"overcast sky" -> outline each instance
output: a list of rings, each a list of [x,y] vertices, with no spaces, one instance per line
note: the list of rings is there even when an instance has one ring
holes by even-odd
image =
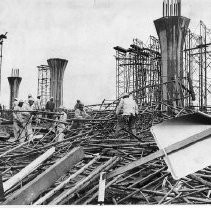
[[[19,94],[19,98],[25,99],[28,93],[32,93],[36,98],[38,81],[37,70],[37,66],[43,64],[47,64],[47,59],[52,58],[61,58],[69,60],[65,71],[64,80],[64,105],[71,108],[77,99],[81,99],[86,104],[91,104],[100,103],[104,99],[115,99],[115,60],[114,56],[115,52],[113,47],[118,45],[123,47],[128,48],[131,43],[133,38],[138,38],[146,43],[150,34],[156,36],[153,20],[160,18],[162,15],[162,0],[53,0],[0,0],[0,34],[8,31],[8,39],[4,41],[3,53],[2,80],[1,103],[8,105],[9,101],[9,85],[7,79],[11,72],[11,68],[19,68],[22,79]],[[182,15],[191,19],[191,23],[190,27],[194,32],[199,32],[198,24],[201,18],[207,26],[211,28],[211,0],[182,0]]]

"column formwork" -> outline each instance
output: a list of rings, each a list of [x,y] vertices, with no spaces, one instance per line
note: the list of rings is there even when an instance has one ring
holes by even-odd
[[[182,98],[183,98],[182,93],[181,87],[183,82],[183,47],[185,40],[185,38],[190,21],[188,18],[180,16],[169,16],[167,17],[163,17],[154,21],[157,33],[159,38],[161,50],[161,74],[163,86],[163,90],[162,92],[163,96],[163,100],[167,102],[170,105],[174,105],[173,101],[179,106],[184,106]]]

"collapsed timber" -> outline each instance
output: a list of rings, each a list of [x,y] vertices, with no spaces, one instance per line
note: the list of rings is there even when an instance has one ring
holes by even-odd
[[[165,120],[173,118],[177,116],[188,114],[194,112],[190,109],[176,108],[163,104],[152,104],[149,106],[143,106],[138,117],[137,124],[137,135],[135,136],[124,130],[120,133],[118,137],[114,135],[116,122],[115,113],[116,102],[105,102],[104,100],[102,104],[87,106],[88,111],[92,118],[88,120],[84,120],[82,127],[75,129],[71,129],[67,126],[64,139],[61,143],[56,140],[56,134],[54,131],[55,122],[47,121],[44,117],[40,126],[34,126],[34,140],[22,143],[0,140],[0,166],[3,184],[4,198],[1,198],[3,204],[7,205],[18,204],[46,205],[57,204],[98,204],[99,181],[101,172],[105,172],[106,178],[104,204],[111,204],[197,204],[211,203],[210,195],[211,189],[211,167],[208,167],[196,173],[176,181],[171,176],[159,150],[150,132],[150,127]],[[1,127],[8,130],[9,119],[6,123],[2,112],[2,122]],[[73,112],[68,111],[68,124],[75,120],[73,116]],[[160,111],[160,106],[167,106],[168,110],[171,110],[170,114]],[[43,137],[35,138],[41,134]]]

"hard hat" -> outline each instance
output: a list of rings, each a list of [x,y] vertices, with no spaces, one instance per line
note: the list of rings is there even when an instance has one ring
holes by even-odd
[[[60,104],[59,109],[65,109],[65,107],[61,105]]]
[[[19,103],[23,103],[25,102],[21,99],[20,98]]]
[[[28,94],[28,97],[32,97],[32,94]]]
[[[124,97],[128,97],[130,95],[127,93],[123,93],[121,97],[124,98]]]
[[[41,95],[37,95],[37,97],[41,97]]]
[[[16,98],[14,98],[14,101],[18,101],[18,99]]]
[[[50,99],[53,99],[53,97],[50,97]]]

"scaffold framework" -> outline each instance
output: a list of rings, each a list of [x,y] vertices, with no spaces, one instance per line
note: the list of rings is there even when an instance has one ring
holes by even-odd
[[[141,41],[137,39],[133,39],[133,42],[128,49],[123,48],[118,46],[114,47],[116,53],[115,57],[116,61],[116,98],[119,99],[124,92],[132,93],[139,105],[144,105],[148,106],[157,103],[165,104],[162,94],[163,90],[162,86],[166,85],[168,84],[162,82],[161,71],[161,56],[159,40],[155,36],[150,36],[148,44],[145,44]],[[211,92],[211,30],[207,28],[203,21],[200,21],[200,29],[198,34],[192,33],[190,29],[188,29],[184,45],[183,60],[183,77],[178,79],[180,81],[173,80],[175,91],[175,98],[172,98],[173,104],[180,104],[181,107],[188,107],[207,112],[211,111],[211,97],[209,96]],[[180,97],[176,96],[176,92],[181,92]],[[179,99],[182,103],[176,103]]]
[[[44,106],[45,106],[45,105],[49,99],[50,95],[50,70],[48,65],[41,65],[37,67],[38,69],[38,89],[37,94],[41,96],[41,105]]]

